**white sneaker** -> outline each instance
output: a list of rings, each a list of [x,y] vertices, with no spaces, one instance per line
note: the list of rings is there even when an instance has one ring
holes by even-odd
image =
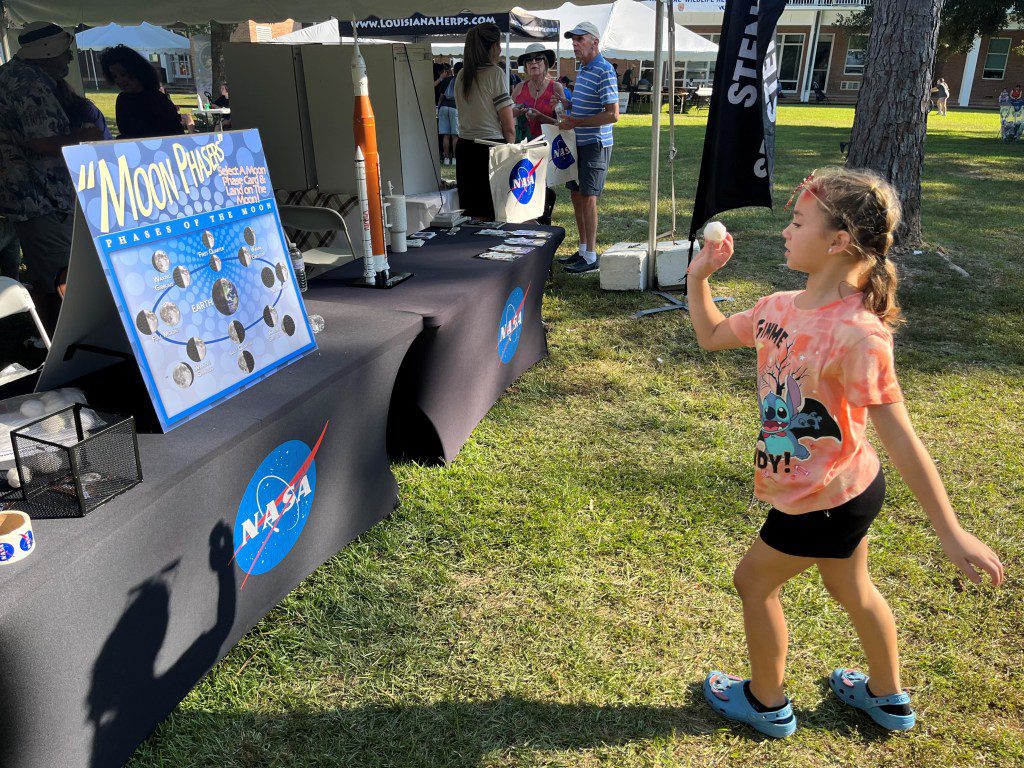
[[[456,165],[456,161],[454,156],[453,156],[449,159],[450,161],[450,165],[454,166]]]
[[[447,157],[443,159],[443,164],[447,166],[452,164],[451,159]]]

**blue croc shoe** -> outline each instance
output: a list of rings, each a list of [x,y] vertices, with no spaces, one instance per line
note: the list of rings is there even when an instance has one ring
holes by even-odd
[[[714,671],[706,677],[703,687],[704,696],[715,711],[728,719],[748,724],[761,733],[774,738],[781,738],[789,736],[794,733],[797,723],[790,701],[779,709],[766,712],[757,712],[745,694],[744,684],[750,682],[730,674]]]
[[[830,678],[830,686],[834,693],[842,702],[866,712],[878,725],[889,730],[902,731],[912,729],[916,721],[916,715],[912,712],[908,715],[891,714],[881,709],[882,706],[910,704],[910,696],[905,692],[883,697],[872,697],[868,691],[868,677],[858,670],[852,669],[835,669]]]

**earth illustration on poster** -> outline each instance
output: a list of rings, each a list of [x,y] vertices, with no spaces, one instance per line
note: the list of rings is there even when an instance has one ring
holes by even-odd
[[[315,348],[315,343],[291,265],[258,131],[243,131],[78,145],[63,150],[85,219],[163,429],[176,426]]]

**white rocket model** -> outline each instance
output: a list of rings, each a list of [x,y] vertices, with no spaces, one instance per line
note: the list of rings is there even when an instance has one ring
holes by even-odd
[[[364,251],[364,276],[361,284],[370,287],[389,288],[407,278],[411,274],[391,275],[387,255],[385,237],[384,208],[380,176],[380,167],[374,115],[369,96],[369,86],[365,62],[359,50],[355,19],[353,19],[354,48],[352,62],[352,76],[354,95],[353,129],[356,148],[355,160],[357,179],[357,189],[363,225]]]

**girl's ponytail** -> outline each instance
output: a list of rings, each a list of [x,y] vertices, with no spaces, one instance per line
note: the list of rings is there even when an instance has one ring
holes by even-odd
[[[835,229],[848,231],[851,239],[850,252],[860,260],[872,262],[862,288],[864,306],[880,318],[887,327],[894,329],[904,322],[896,297],[898,282],[898,273],[889,256],[901,218],[901,208],[899,198],[892,186],[874,172],[862,169],[829,168],[814,174],[802,186],[814,196]]]

